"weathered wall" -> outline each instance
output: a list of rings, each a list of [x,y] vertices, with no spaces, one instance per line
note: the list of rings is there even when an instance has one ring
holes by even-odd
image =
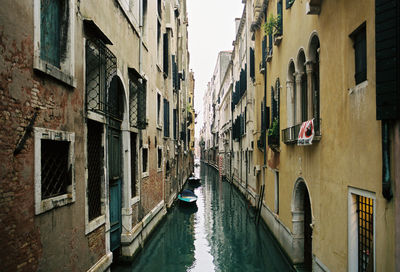
[[[289,64],[292,59],[297,69],[297,55],[302,48],[308,61],[310,39],[313,32],[317,32],[320,42],[320,114],[322,121],[322,139],[318,142],[314,141],[312,146],[285,145],[282,141],[279,161],[274,159],[271,151],[268,155],[269,167],[273,168],[276,164],[280,174],[280,211],[277,218],[293,232],[292,216],[293,191],[296,180],[300,177],[304,179],[309,189],[314,226],[313,231],[313,254],[330,269],[346,270],[348,259],[347,237],[348,215],[347,203],[349,186],[376,193],[376,270],[389,271],[394,270],[394,257],[390,252],[394,252],[394,228],[394,213],[393,202],[388,202],[382,197],[381,172],[381,126],[375,115],[375,40],[374,1],[322,1],[320,15],[305,15],[306,1],[296,1],[290,9],[283,8],[283,38],[279,46],[274,46],[272,60],[267,65],[267,83],[268,105],[271,101],[269,86],[273,86],[276,79],[280,79],[282,88],[280,94],[280,120],[281,130],[287,127],[287,92],[286,83]],[[368,84],[365,89],[351,91],[355,87],[354,78],[354,52],[352,40],[349,35],[366,20],[367,46],[367,76]],[[267,170],[265,203],[272,211],[274,206],[274,173]],[[276,1],[270,1],[268,14],[276,14]],[[257,33],[256,37],[261,45],[262,37]],[[263,97],[258,88],[258,97]],[[259,75],[258,80],[262,82]]]

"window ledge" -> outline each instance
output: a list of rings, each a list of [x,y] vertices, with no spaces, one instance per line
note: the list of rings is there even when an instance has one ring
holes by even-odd
[[[275,36],[274,37],[274,45],[277,46],[281,43],[283,36],[281,35],[277,35]]]
[[[36,208],[35,214],[38,215],[42,213],[46,212],[55,208],[64,206],[75,202],[75,198],[73,197],[72,193],[67,193],[69,194],[64,194],[59,196],[47,199],[42,200],[40,201],[40,205],[37,205]]]
[[[47,62],[42,60],[38,57],[36,56],[34,60],[34,67],[33,65],[34,70],[36,70],[48,75],[72,87],[73,88],[75,88],[77,84],[75,78],[71,75],[64,72],[58,68]]]
[[[86,227],[85,228],[85,235],[86,235],[92,232],[104,224],[105,224],[105,215],[102,215],[94,219],[87,223]]]
[[[132,198],[131,201],[131,205],[134,205],[140,201],[140,197],[138,196],[136,196]]]
[[[142,173],[142,178],[146,178],[149,177],[149,172],[146,172]]]
[[[364,91],[365,91],[368,86],[368,81],[366,80],[362,82],[353,87],[348,89],[350,95],[357,92]]]

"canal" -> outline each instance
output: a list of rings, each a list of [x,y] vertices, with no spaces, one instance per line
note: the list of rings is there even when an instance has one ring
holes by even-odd
[[[117,264],[112,267],[112,272],[149,271],[164,271],[168,272],[195,271],[294,271],[292,267],[268,229],[262,221],[256,226],[253,212],[243,197],[229,182],[219,181],[219,176],[216,170],[202,163],[200,167],[196,168],[197,174],[201,176],[201,184],[195,186],[185,185],[189,188],[193,189],[198,198],[196,206],[192,207],[183,206],[176,203],[156,230],[145,246],[132,263],[126,264]]]

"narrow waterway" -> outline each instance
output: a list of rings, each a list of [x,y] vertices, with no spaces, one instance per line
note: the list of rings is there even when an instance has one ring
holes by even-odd
[[[197,206],[191,207],[183,206],[176,203],[145,246],[132,263],[128,264],[119,264],[112,268],[112,272],[129,271],[169,271],[173,272],[190,271],[293,271],[292,267],[284,255],[266,226],[261,221],[257,226],[254,222],[254,213],[240,193],[227,182],[220,180],[216,170],[201,163],[201,169],[197,168],[197,174],[201,176],[201,184],[196,186],[186,185],[193,190],[198,197]]]

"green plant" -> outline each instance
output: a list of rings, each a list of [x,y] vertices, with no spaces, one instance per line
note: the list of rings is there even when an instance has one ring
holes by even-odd
[[[267,35],[274,35],[280,32],[280,15],[277,15],[276,17],[272,14],[271,13],[268,19],[265,23],[264,26],[264,30]]]
[[[275,136],[279,135],[279,131],[278,118],[275,117],[272,123],[271,128],[268,129],[268,136]]]

